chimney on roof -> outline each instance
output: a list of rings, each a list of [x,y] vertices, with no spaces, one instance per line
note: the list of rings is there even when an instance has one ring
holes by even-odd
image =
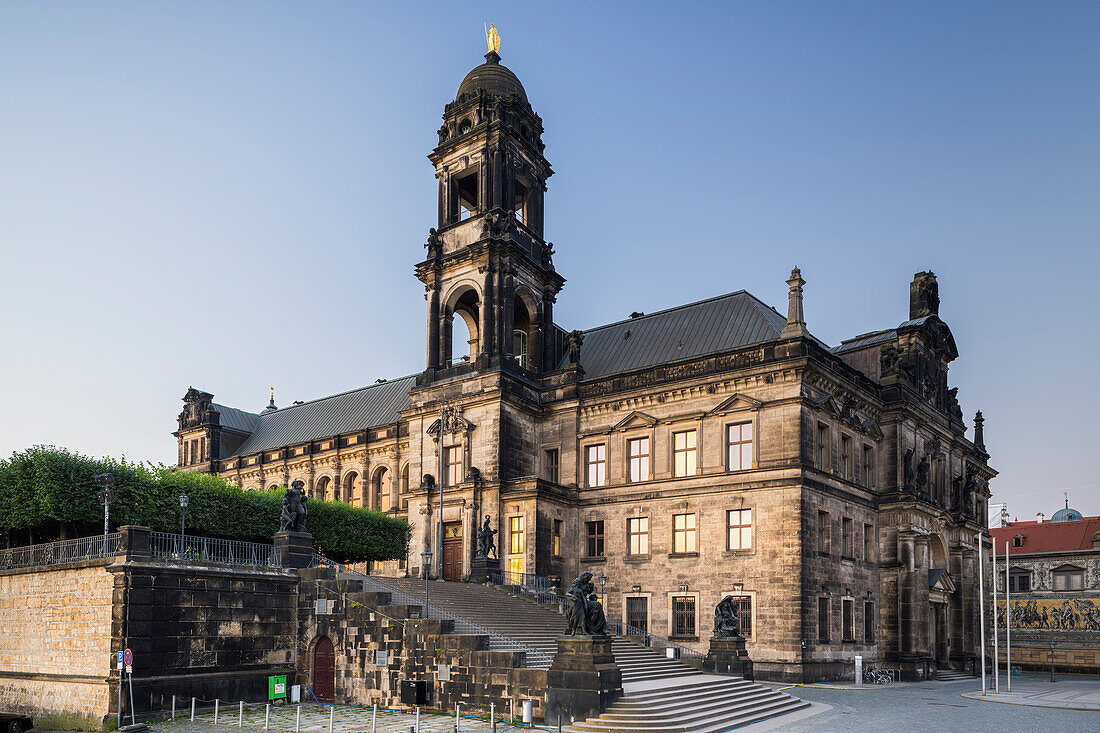
[[[806,282],[801,276],[799,268],[797,266],[792,270],[790,278],[786,281],[789,286],[789,300],[787,321],[780,335],[781,338],[794,338],[808,335],[804,318],[803,303],[803,286]]]
[[[1037,524],[1042,524],[1045,518],[1045,516],[1043,512],[1038,512],[1037,515]]]

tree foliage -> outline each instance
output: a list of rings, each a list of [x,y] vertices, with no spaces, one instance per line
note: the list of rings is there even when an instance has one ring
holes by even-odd
[[[0,527],[11,544],[42,542],[60,538],[91,535],[102,530],[102,506],[95,496],[99,488],[93,476],[109,472],[114,478],[115,499],[110,508],[110,528],[131,524],[169,532],[179,532],[181,516],[179,495],[187,494],[186,527],[187,534],[269,543],[278,528],[285,487],[264,491],[245,491],[216,476],[185,471],[162,465],[138,464],[109,458],[95,459],[54,447],[36,446],[0,462]],[[406,522],[383,513],[339,503],[309,499],[307,527],[314,538],[315,547],[332,559],[347,562],[394,559],[403,556]]]

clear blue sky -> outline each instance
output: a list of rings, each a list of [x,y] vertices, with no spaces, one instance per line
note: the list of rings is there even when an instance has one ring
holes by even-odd
[[[136,459],[175,460],[174,422],[189,384],[215,393],[217,401],[258,411],[273,384],[282,405],[422,370],[425,304],[412,270],[436,211],[434,174],[427,160],[444,105],[485,51],[482,23],[497,23],[503,61],[520,76],[546,127],[547,154],[556,170],[547,197],[547,232],[566,283],[555,316],[566,328],[585,328],[744,287],[783,310],[788,272],[797,263],[806,279],[806,316],[812,332],[829,343],[903,321],[913,272],[930,268],[939,274],[942,310],[962,353],[950,372],[968,418],[983,409],[992,462],[1001,472],[992,489],[1022,519],[1059,508],[1065,487],[1078,510],[1100,514],[1096,473],[1100,199],[1100,4],[1012,2],[720,3],[5,2],[0,3],[0,332],[3,338],[0,455],[41,442]]]

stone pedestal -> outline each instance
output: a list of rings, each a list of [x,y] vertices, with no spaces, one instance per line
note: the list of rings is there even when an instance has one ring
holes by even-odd
[[[499,558],[490,558],[479,555],[472,560],[469,582],[476,583],[485,583],[489,582],[491,574],[500,572],[500,562]]]
[[[612,638],[608,636],[575,635],[558,637],[558,649],[548,673],[547,682],[547,700],[546,725],[557,725],[559,717],[563,725],[597,716],[623,694],[621,672],[616,664],[611,650]]]
[[[280,557],[282,566],[290,568],[303,568],[308,567],[312,564],[313,546],[312,535],[307,532],[279,532],[274,535],[274,544]]]
[[[754,680],[753,667],[746,650],[746,641],[744,637],[724,638],[712,637],[705,661],[705,670],[722,674],[732,674],[741,676],[748,680]]]

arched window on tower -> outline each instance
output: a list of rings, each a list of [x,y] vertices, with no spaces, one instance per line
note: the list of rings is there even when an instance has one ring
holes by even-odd
[[[529,349],[532,325],[532,318],[527,306],[522,298],[518,297],[514,300],[513,317],[512,354],[520,366],[526,369],[530,368]]]
[[[354,506],[362,506],[362,497],[358,485],[358,476],[357,472],[352,471],[345,476],[343,489],[344,501]]]
[[[450,300],[453,304],[449,306],[450,320],[450,331],[446,333],[446,342],[442,353],[446,365],[463,363],[472,359],[479,353],[479,331],[480,301],[477,291],[469,287],[456,299]]]
[[[460,221],[464,221],[479,213],[479,179],[478,172],[475,168],[456,176],[455,180],[458,208],[458,217]]]

